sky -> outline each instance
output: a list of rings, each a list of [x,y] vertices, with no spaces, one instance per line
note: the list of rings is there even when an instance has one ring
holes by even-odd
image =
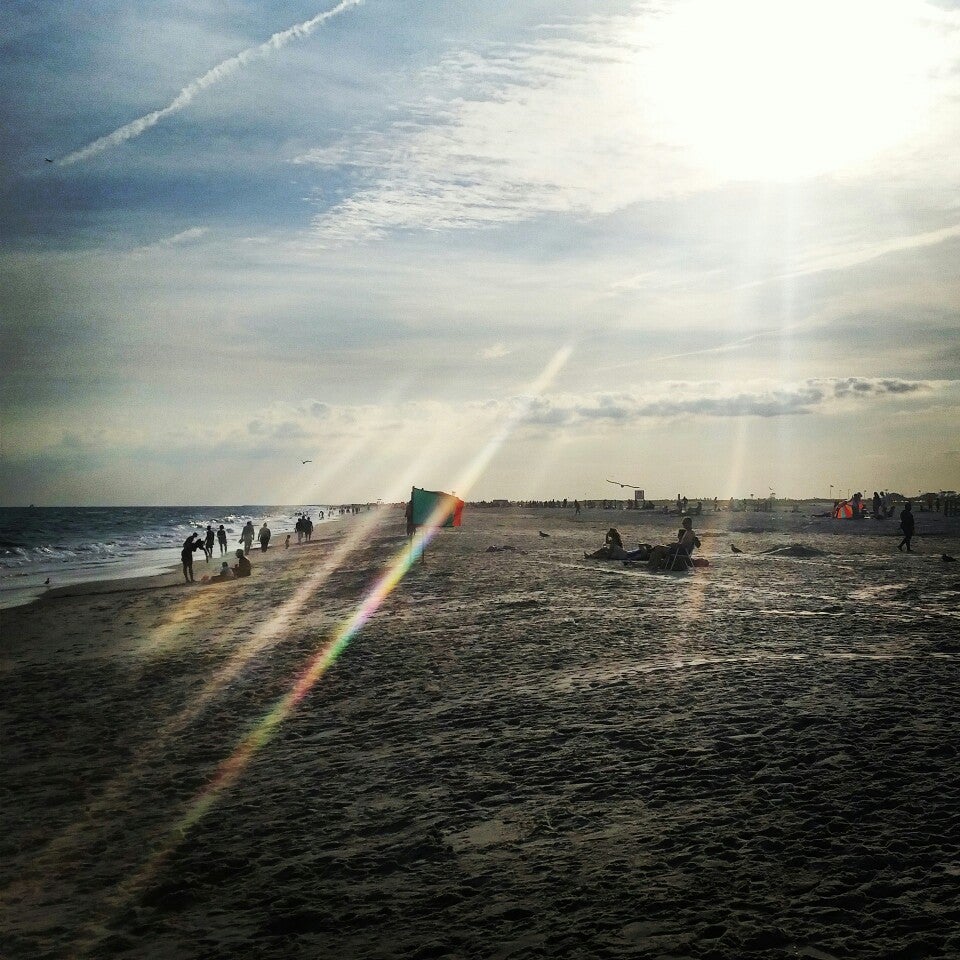
[[[925,0],[671,0],[431,0],[273,0],[64,0],[55,4],[8,0],[0,12],[0,314],[2,389],[0,505],[319,503],[405,499],[412,484],[477,499],[621,496],[611,479],[643,488],[647,497],[809,497],[886,488],[907,494],[960,487],[960,2]]]

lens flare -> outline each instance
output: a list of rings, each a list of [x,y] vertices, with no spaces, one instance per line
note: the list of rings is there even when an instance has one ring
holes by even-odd
[[[174,823],[149,859],[115,888],[110,899],[112,909],[116,910],[148,882],[182,842],[189,830],[203,819],[223,794],[237,782],[257,752],[269,742],[277,730],[345,651],[351,642],[413,566],[436,535],[446,518],[442,500],[421,529],[391,560],[384,571],[353,611],[334,632],[332,636],[308,661],[290,688],[256,724],[218,768],[208,784],[187,807],[183,815]],[[464,498],[510,435],[524,419],[532,403],[549,385],[571,356],[572,346],[564,346],[553,355],[513,412],[455,480],[454,488]],[[295,612],[304,604],[350,549],[345,544],[336,561],[328,564],[299,588],[259,632],[254,651],[259,652],[282,635]],[[209,700],[243,665],[238,659],[203,692],[201,699]],[[92,924],[88,929],[88,942],[77,947],[81,953],[89,953],[101,939]],[[194,706],[177,720],[176,729],[181,729],[188,715],[194,718],[201,707]]]

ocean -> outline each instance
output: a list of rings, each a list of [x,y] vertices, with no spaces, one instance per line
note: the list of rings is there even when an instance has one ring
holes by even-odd
[[[339,507],[313,504],[296,506],[241,505],[223,506],[123,507],[50,507],[0,508],[0,609],[28,603],[49,588],[87,581],[124,578],[158,574],[178,564],[183,541],[194,531],[202,533],[209,523],[216,528],[223,523],[233,549],[247,518],[252,520],[257,530],[266,519],[274,535],[293,530],[298,514],[305,513],[317,524],[322,510],[324,521],[340,516]]]

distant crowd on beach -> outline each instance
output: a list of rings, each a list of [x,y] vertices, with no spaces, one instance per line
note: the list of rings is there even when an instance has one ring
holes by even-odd
[[[217,574],[213,576],[206,575],[201,578],[203,582],[218,582],[251,576],[252,566],[248,556],[253,547],[254,539],[258,542],[261,552],[267,552],[272,538],[272,532],[266,519],[257,532],[252,520],[248,519],[242,529],[237,542],[243,546],[235,550],[236,563],[231,567],[227,561],[222,562]],[[218,544],[221,557],[228,553],[228,534],[222,523],[215,532],[212,524],[208,524],[204,534],[193,533],[184,541],[181,552],[182,569],[185,582],[195,582],[193,567],[194,554],[202,550],[208,564],[213,557],[214,543]],[[305,511],[297,515],[295,530],[298,545],[312,540],[314,522]],[[283,548],[288,549],[291,543],[291,535],[287,533]],[[321,509],[317,518],[322,521],[325,515]]]

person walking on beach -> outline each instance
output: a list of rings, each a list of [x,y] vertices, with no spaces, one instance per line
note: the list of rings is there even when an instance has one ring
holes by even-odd
[[[246,554],[250,552],[255,535],[255,531],[252,520],[248,520],[241,533],[241,536],[238,541],[244,543],[244,553]]]
[[[213,547],[215,538],[215,534],[211,525],[208,524],[206,530],[204,544],[205,559],[208,563],[212,556]]]
[[[298,544],[301,544],[303,540],[304,530],[304,517],[299,514],[295,526],[295,531],[297,535],[297,540]]]
[[[309,515],[304,515],[304,530],[306,541],[312,541],[313,523]]]
[[[217,533],[217,539],[220,549],[221,556],[227,553],[227,535],[223,524],[220,524]]]
[[[912,510],[912,504],[907,502],[900,516],[900,526],[903,533],[903,538],[898,546],[898,550],[902,552],[905,545],[907,552],[912,552],[910,542],[914,533],[915,525],[915,519]]]
[[[579,516],[581,513],[581,508],[578,499],[575,499],[574,504],[575,516]]]
[[[271,532],[266,521],[265,520],[258,534],[258,538],[262,552],[265,552],[268,548],[269,542],[271,538]]]

